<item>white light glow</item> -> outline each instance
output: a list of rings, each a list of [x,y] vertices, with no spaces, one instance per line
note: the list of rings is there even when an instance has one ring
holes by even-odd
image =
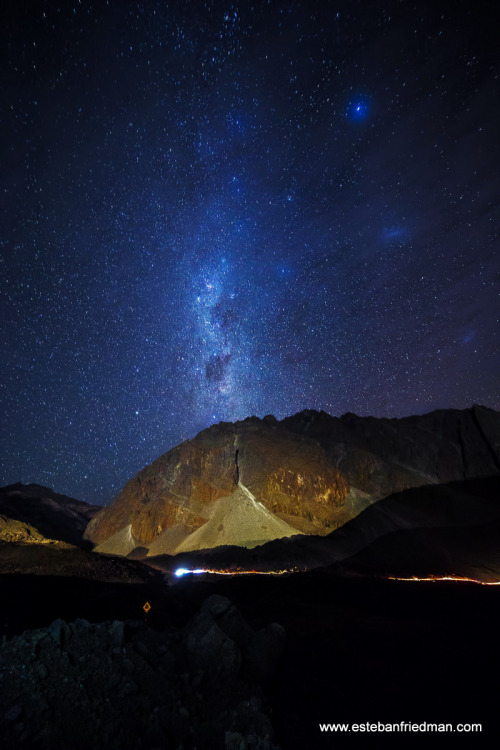
[[[180,568],[175,571],[175,575],[176,577],[180,577],[184,576],[188,574],[199,574],[207,572],[206,570],[202,569],[192,569]]]

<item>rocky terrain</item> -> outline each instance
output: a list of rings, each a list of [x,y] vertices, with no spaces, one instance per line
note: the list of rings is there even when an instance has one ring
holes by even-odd
[[[151,567],[119,557],[96,556],[90,552],[92,545],[83,539],[83,533],[89,521],[100,508],[36,485],[24,485],[17,483],[0,489],[0,576],[32,576],[57,578],[61,577],[81,580],[135,584],[142,584],[153,581],[157,576]]]
[[[61,576],[0,575],[1,616],[12,618],[7,638],[0,639],[0,729],[3,748],[143,748],[268,750],[277,746],[289,750],[373,747],[374,736],[320,735],[317,722],[408,721],[482,722],[481,735],[453,736],[453,748],[495,748],[498,732],[496,691],[488,688],[500,668],[497,641],[500,589],[471,583],[417,583],[340,575],[331,568],[322,568],[287,576],[207,576],[180,578],[174,585],[112,584]],[[408,739],[408,746],[442,747],[443,736],[419,735]],[[384,747],[401,748],[401,736],[383,736]],[[142,607],[147,600],[152,608],[146,616]],[[214,593],[225,598],[207,601]]]
[[[197,437],[174,448],[130,481],[114,503],[101,511],[88,527],[85,536],[99,545],[130,524],[133,537],[146,548],[168,529],[177,546],[209,520],[213,504],[219,499],[231,496],[240,482],[274,515],[297,530],[317,533],[336,524],[348,497],[348,488],[341,474],[328,464],[323,451],[316,442],[284,431],[277,432],[276,421],[266,417],[263,421],[252,419],[236,425],[222,423],[202,432]]]
[[[58,619],[46,628],[30,630],[0,643],[0,731],[4,748],[33,747],[54,750],[86,750],[90,747],[105,750],[179,748],[278,750],[261,688],[271,679],[285,649],[285,631],[276,623],[255,632],[225,597],[211,596],[183,628],[155,630],[138,621],[117,621],[92,624],[82,618],[70,623]]]
[[[34,485],[13,485],[0,492],[0,735],[2,748],[118,748],[194,750],[284,750],[373,747],[373,739],[319,733],[318,722],[402,721],[482,722],[482,736],[453,737],[453,747],[491,748],[498,741],[497,696],[488,686],[498,672],[497,624],[500,611],[500,587],[461,581],[397,581],[388,578],[460,577],[491,584],[500,582],[500,477],[498,469],[498,413],[479,407],[459,412],[440,412],[404,420],[377,420],[304,412],[280,423],[271,418],[215,426],[166,454],[128,483],[113,505],[101,511]],[[209,574],[176,578],[172,573],[181,566],[234,572],[228,576]],[[87,536],[100,538],[101,555],[84,548],[82,533],[89,521]],[[303,571],[287,575],[238,575],[241,569],[273,573],[284,570]],[[401,737],[384,736],[384,747],[401,747]]]
[[[489,749],[498,743],[497,693],[485,686],[500,666],[497,626],[500,609],[500,587],[442,581],[438,583],[393,581],[372,578],[339,576],[331,567],[287,576],[200,577],[182,581],[173,588],[180,600],[188,595],[193,603],[215,590],[231,599],[250,621],[265,617],[280,623],[287,632],[287,643],[284,658],[270,692],[272,715],[278,741],[283,750],[364,748],[441,747]],[[420,734],[321,734],[317,724],[328,722],[413,721],[482,722],[481,733],[464,735]]]
[[[210,527],[216,517],[220,526],[220,501],[231,497],[239,485],[245,487],[262,507],[287,525],[270,529],[261,538],[262,542],[287,536],[290,528],[307,535],[327,535],[355,517],[364,509],[384,498],[416,488],[447,484],[500,475],[500,414],[486,407],[475,406],[467,410],[448,410],[402,419],[378,419],[347,414],[338,419],[323,412],[305,411],[279,422],[272,416],[216,425],[169,451],[130,480],[112,504],[95,515],[86,529],[85,537],[98,545],[98,550],[128,555],[134,547],[169,554],[199,549],[203,526]],[[220,536],[205,533],[205,543],[208,548],[226,544],[255,547],[255,537],[230,542],[222,526]],[[233,508],[234,504],[225,500],[223,504]]]
[[[57,493],[48,488],[33,484],[25,485],[18,483],[0,488],[0,541],[21,541],[27,544],[55,541],[64,542],[87,549],[91,547],[83,538],[83,533],[89,522],[101,508]]]
[[[6,515],[0,514],[0,543],[46,544],[59,545],[64,543],[46,537],[42,534],[33,526],[29,523],[10,518]]]
[[[241,483],[236,488],[230,497],[218,499],[212,505],[209,518],[206,523],[177,545],[176,549],[177,553],[187,550],[213,548],[220,545],[242,546],[252,548],[263,544],[270,539],[288,537],[297,535],[298,531],[264,507]],[[166,535],[170,534],[168,530],[159,536],[151,546],[148,553],[148,557],[163,552]]]
[[[460,576],[487,583],[500,582],[500,476],[478,480],[420,487],[398,493],[371,505],[350,521],[326,536],[311,536],[303,535],[274,540],[253,549],[231,546],[185,552],[170,556],[163,554],[146,557],[146,550],[135,549],[135,559],[145,559],[157,569],[172,573],[179,568],[229,571],[250,570],[265,572],[306,570],[329,567],[342,576],[363,575],[370,577],[429,576]]]
[[[10,575],[70,577],[95,581],[109,581],[129,583],[141,583],[154,578],[154,572],[151,567],[120,557],[111,557],[97,556],[88,551],[80,549],[56,540],[49,541],[44,538],[41,543],[0,543],[0,575]]]

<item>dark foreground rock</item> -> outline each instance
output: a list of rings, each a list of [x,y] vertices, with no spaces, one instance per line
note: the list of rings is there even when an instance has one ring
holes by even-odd
[[[94,624],[82,619],[69,623],[59,619],[46,628],[28,631],[9,639],[4,638],[0,646],[0,730],[3,748],[48,748],[55,750],[98,748],[114,749],[193,748],[236,750],[277,750],[272,726],[263,697],[262,686],[269,678],[285,646],[283,629],[275,624],[255,632],[226,597],[214,595],[205,601],[196,615],[182,628],[157,631],[138,621],[117,621]]]

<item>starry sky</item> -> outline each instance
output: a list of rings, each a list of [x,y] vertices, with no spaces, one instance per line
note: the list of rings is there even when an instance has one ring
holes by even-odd
[[[2,147],[1,196],[2,437],[0,483],[36,482],[90,502],[108,503],[130,477],[167,450],[211,424],[273,413],[278,419],[306,408],[394,417],[480,403],[499,409],[498,319],[500,124],[499,59],[495,1],[389,0],[185,2],[110,0],[8,0],[2,7]]]

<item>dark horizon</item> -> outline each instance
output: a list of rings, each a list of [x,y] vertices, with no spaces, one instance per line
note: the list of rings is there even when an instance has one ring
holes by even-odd
[[[5,93],[2,275],[2,426],[0,485],[31,481],[88,502],[109,503],[127,480],[166,451],[214,423],[274,414],[279,419],[306,409],[394,418],[480,404],[499,410],[497,331],[498,213],[499,54],[492,2],[422,2],[414,9],[398,2],[232,2],[221,8],[204,3],[114,2],[60,7],[30,0],[1,8],[7,43],[2,48]]]

